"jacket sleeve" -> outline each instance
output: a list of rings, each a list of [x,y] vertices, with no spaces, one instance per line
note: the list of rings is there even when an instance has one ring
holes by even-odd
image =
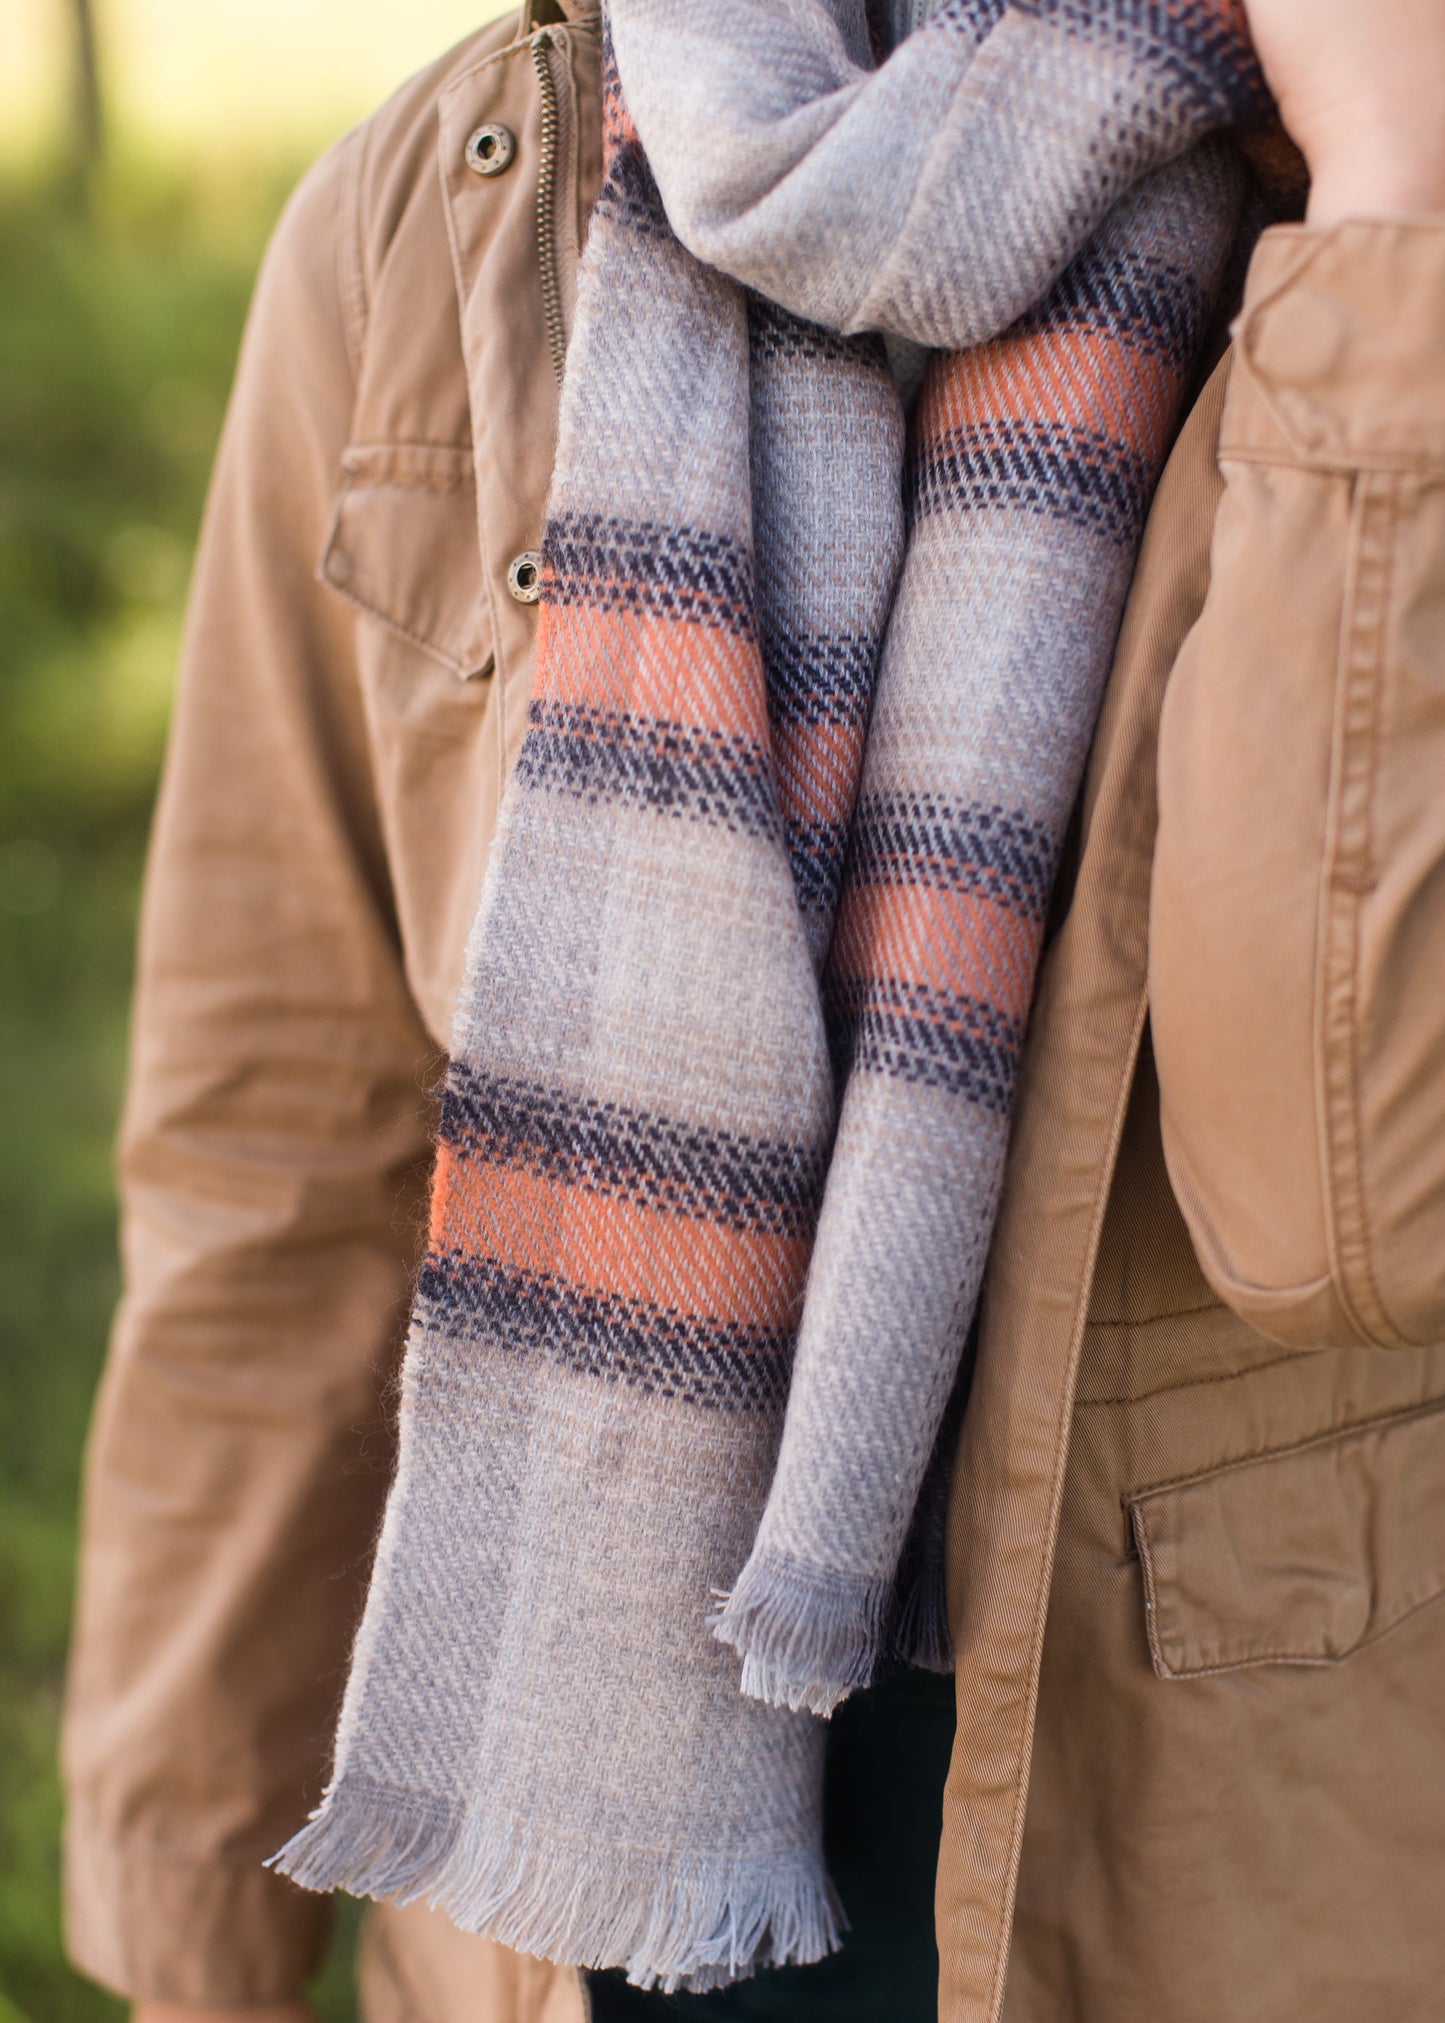
[[[1260,242],[1247,284],[1219,441],[1225,491],[1215,528],[1208,596],[1171,679],[1160,736],[1160,819],[1151,915],[1151,1006],[1168,1168],[1205,1272],[1221,1298],[1266,1335],[1294,1347],[1427,1344],[1445,1339],[1445,217],[1273,230]]]
[[[358,306],[350,255],[358,135],[313,170],[283,217],[258,284],[203,531],[178,699],[144,897],[131,1076],[120,1150],[125,1288],[88,1448],[79,1600],[62,1752],[69,1797],[66,1892],[69,1948],[79,1968],[128,1996],[202,2004],[250,2004],[294,1994],[317,1964],[329,1907],[261,1867],[316,1802],[390,1463],[384,1399],[404,1318],[430,1134],[424,1080],[432,1049],[405,986],[372,785],[349,606],[314,579],[351,414]]]

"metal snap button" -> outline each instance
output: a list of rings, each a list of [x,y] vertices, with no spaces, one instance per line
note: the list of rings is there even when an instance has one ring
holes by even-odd
[[[507,584],[511,596],[521,604],[534,604],[539,600],[541,588],[541,559],[538,551],[530,550],[517,555],[508,569]]]
[[[499,175],[509,167],[515,155],[516,143],[514,134],[506,125],[499,123],[487,123],[478,127],[468,138],[465,149],[465,158],[468,166],[477,174],[486,177]]]

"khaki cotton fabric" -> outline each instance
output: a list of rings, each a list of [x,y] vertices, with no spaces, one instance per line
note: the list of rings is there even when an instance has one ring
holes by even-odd
[[[584,2023],[587,2005],[576,1973],[511,1951],[458,1930],[443,1914],[419,1903],[401,1907],[389,1904],[374,1906],[365,1921],[358,1962],[358,1992],[364,2023],[507,2023]]]
[[[1271,1343],[1213,1299],[1166,1186],[1153,1061],[1146,1049],[1131,1100],[1085,1334],[1050,1602],[1003,2023],[1196,2023],[1434,2017],[1444,1954],[1437,1911],[1445,1756],[1438,1676],[1445,1650],[1445,1352],[1302,1354]],[[1148,1609],[1137,1549],[1141,1530],[1153,1563]],[[960,1867],[947,1835],[942,1890]],[[984,2014],[945,1996],[944,2017]]]
[[[426,1088],[441,1057],[503,767],[525,716],[533,614],[506,595],[507,564],[539,535],[556,408],[534,254],[537,73],[515,19],[495,25],[418,79],[314,170],[294,199],[262,276],[209,510],[146,903],[132,1084],[122,1154],[128,1285],[91,1445],[81,1599],[67,1728],[69,1944],[81,1968],[132,1994],[200,2002],[257,2001],[293,1991],[322,1945],[327,1909],[257,1866],[316,1799],[389,1466],[389,1392],[426,1168]],[[1091,767],[1075,900],[1052,952],[987,1300],[971,1505],[955,1507],[955,1620],[973,1655],[942,1847],[939,1901],[945,2023],[1160,2023],[1356,2023],[1364,2015],[1433,2023],[1445,1967],[1439,1910],[1445,1614],[1423,1569],[1420,1606],[1343,1661],[1162,1679],[1154,1672],[1127,1496],[1264,1455],[1357,1453],[1355,1427],[1396,1420],[1417,1450],[1445,1382],[1437,1349],[1302,1351],[1233,1316],[1207,1284],[1167,1187],[1151,1091],[1128,1098],[1148,964],[1155,713],[1206,590],[1219,681],[1263,624],[1297,656],[1298,689],[1275,687],[1284,645],[1256,662],[1247,707],[1280,766],[1234,826],[1237,746],[1164,743],[1165,839],[1178,768],[1221,817],[1218,893],[1268,900],[1306,707],[1334,715],[1353,519],[1380,474],[1365,458],[1384,430],[1394,458],[1374,690],[1445,694],[1445,460],[1434,432],[1445,409],[1445,221],[1267,236],[1252,275],[1277,307],[1245,401],[1232,382],[1225,421],[1269,453],[1229,467],[1234,532],[1213,554],[1222,376],[1180,442],[1159,498]],[[1242,1203],[1247,1169],[1268,1180],[1266,1227],[1292,1246],[1257,1282],[1295,1285],[1301,1203],[1325,1197],[1306,1089],[1270,1078],[1302,988],[1294,950],[1259,913],[1241,961],[1204,961],[1198,940],[1156,941],[1151,978],[1171,1138],[1210,1179],[1211,1217]],[[1420,1158],[1445,1156],[1426,1002],[1395,995],[1396,959],[1443,917],[1429,885],[1375,944],[1364,1117],[1422,1121]],[[461,1991],[522,1975],[424,1923],[408,1936],[415,2023],[474,2023]],[[576,17],[556,31],[573,140],[561,214],[576,242],[596,183],[598,38]],[[1445,801],[1394,794],[1438,777],[1419,729],[1388,708],[1375,715],[1376,852]],[[1226,1115],[1169,1072],[1169,1006],[1207,1005],[1256,1108]],[[1441,1246],[1384,1185],[1367,1224],[1417,1236],[1373,1265],[1392,1312]],[[1341,333],[1322,378],[1323,447],[1272,432],[1280,389],[1319,369],[1314,337],[1326,313]],[[465,137],[494,117],[519,135],[516,180],[471,177]],[[1372,1591],[1402,1574],[1393,1521],[1366,1562]],[[1272,1531],[1239,1562],[1274,1580],[1289,1537]],[[1439,1484],[1444,1441],[1383,1481]],[[1356,1551],[1311,1575],[1317,1593],[1361,1579]],[[1318,1490],[1281,1461],[1280,1520]],[[1239,1636],[1217,1593],[1189,1636]],[[1058,1368],[1078,1349],[1078,1407],[1068,1412]],[[438,547],[399,536],[421,502]],[[1350,1057],[1349,1025],[1317,1053],[1318,1064]],[[484,2023],[554,2023],[527,2007]]]

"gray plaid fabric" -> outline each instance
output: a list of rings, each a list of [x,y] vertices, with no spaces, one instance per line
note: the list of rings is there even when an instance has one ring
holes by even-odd
[[[832,1948],[839,1918],[820,1860],[821,1714],[896,1658],[947,1665],[938,1546],[943,1424],[987,1253],[1046,908],[1150,498],[1239,233],[1244,170],[1221,128],[1264,107],[1237,0],[948,0],[879,63],[890,30],[856,0],[612,0],[605,174],[583,266],[546,535],[536,694],[473,936],[441,1132],[431,1231],[405,1364],[401,1451],[323,1807],[277,1861],[302,1884],[437,1902],[459,1923],[531,1953],[699,1988]]]

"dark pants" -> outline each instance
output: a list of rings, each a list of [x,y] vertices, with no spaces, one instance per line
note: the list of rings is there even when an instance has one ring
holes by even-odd
[[[593,2023],[665,2023],[668,2018],[724,2023],[724,2019],[787,2019],[787,2023],[936,2023],[938,1967],[933,1911],[942,1793],[954,1734],[953,1680],[911,1670],[845,1702],[829,1725],[825,1787],[825,1843],[829,1867],[850,1921],[841,1952],[816,1965],[765,1970],[750,1980],[706,1995],[641,1993],[616,1973],[587,1975]]]

